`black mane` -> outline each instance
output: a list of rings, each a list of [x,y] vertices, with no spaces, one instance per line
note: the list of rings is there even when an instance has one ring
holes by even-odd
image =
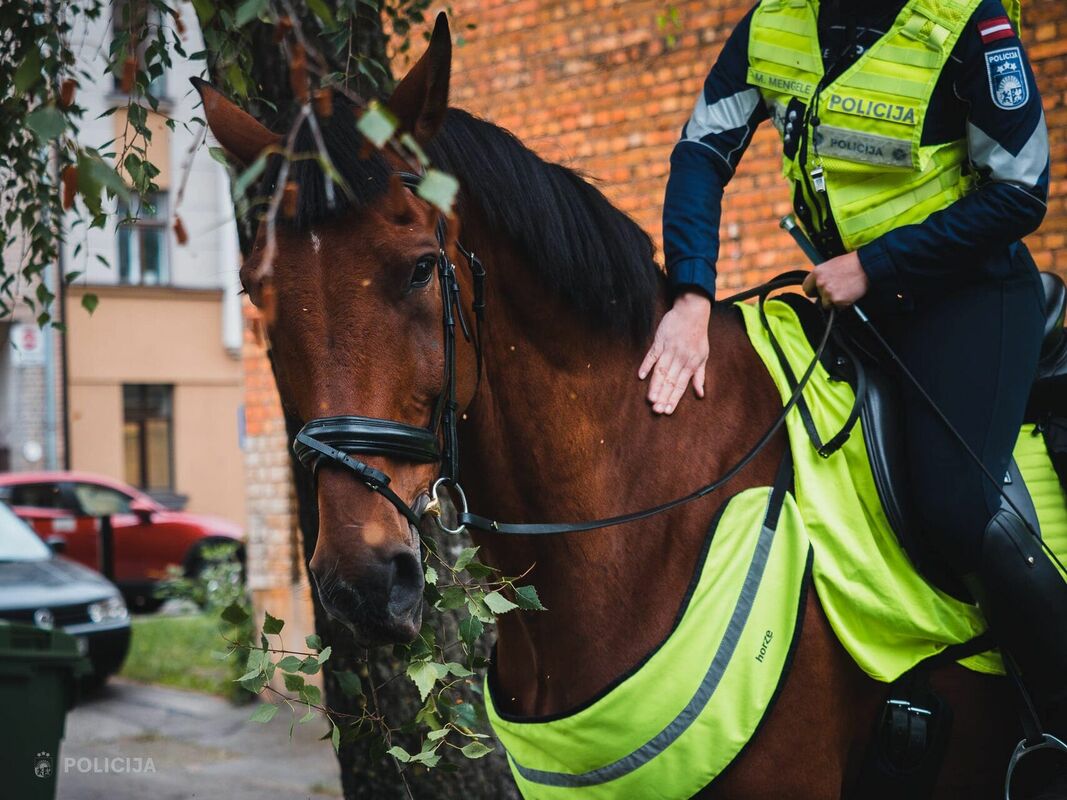
[[[539,274],[547,287],[595,324],[643,338],[650,332],[654,300],[662,284],[662,276],[654,261],[654,246],[649,236],[632,220],[609,203],[602,193],[573,170],[543,160],[507,131],[457,108],[449,110],[443,127],[426,149],[432,164],[456,176],[461,184],[460,213],[476,211],[487,229],[508,237]],[[360,159],[364,142],[341,102],[338,109],[322,126],[322,137],[332,162],[351,190],[351,197],[335,187],[335,205],[327,203],[326,177],[317,160],[306,158],[291,162],[289,178],[299,185],[296,214],[290,222],[301,229],[373,203],[385,191],[391,169],[378,154]],[[305,124],[295,139],[295,153],[316,153],[311,129]],[[282,160],[274,158],[265,172],[261,192],[267,195],[275,183]]]

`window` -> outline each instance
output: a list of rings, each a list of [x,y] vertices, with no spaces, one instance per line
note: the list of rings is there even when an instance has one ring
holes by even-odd
[[[123,385],[125,477],[127,482],[144,490],[173,490],[173,424],[172,403],[173,387],[169,385],[147,384]]]
[[[138,69],[143,68],[146,51],[155,38],[160,22],[159,10],[145,0],[115,0],[112,4],[112,44],[123,47],[125,52],[133,54]],[[158,59],[152,59],[157,62],[150,67],[150,82],[146,91],[157,98],[164,98],[166,91],[166,71]],[[117,72],[114,76],[114,87],[116,91],[122,91],[124,63],[120,61]]]
[[[120,514],[130,513],[130,503],[132,498],[125,494],[109,487],[86,483],[74,483],[73,492],[83,515],[99,517]]]
[[[125,201],[119,200],[118,213],[120,221],[117,229],[119,261],[119,281],[125,284],[156,285],[169,283],[170,279],[167,249],[167,197],[165,193],[155,193],[147,199],[136,202],[132,209]]]
[[[10,486],[10,493],[7,499],[10,505],[43,509],[49,509],[72,510],[58,483],[27,483],[25,484],[17,484]]]

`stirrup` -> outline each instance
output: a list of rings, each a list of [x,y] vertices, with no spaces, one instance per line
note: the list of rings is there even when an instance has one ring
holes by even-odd
[[[1010,800],[1010,787],[1012,778],[1017,765],[1025,756],[1038,750],[1049,749],[1057,750],[1067,756],[1067,744],[1051,734],[1041,732],[1036,743],[1030,744],[1030,739],[1024,738],[1017,745],[1009,761],[1005,782],[1005,800]]]

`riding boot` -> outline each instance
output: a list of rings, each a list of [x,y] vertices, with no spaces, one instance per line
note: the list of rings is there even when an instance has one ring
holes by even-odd
[[[1045,731],[1067,743],[1067,582],[1020,518],[1010,510],[1000,509],[985,529],[978,572],[966,580],[1007,658],[1011,658],[1021,674],[1022,680],[1038,709]],[[1061,784],[1067,777],[1067,753],[1055,754],[1047,783]],[[1039,797],[1059,797],[1064,795],[1039,793]]]

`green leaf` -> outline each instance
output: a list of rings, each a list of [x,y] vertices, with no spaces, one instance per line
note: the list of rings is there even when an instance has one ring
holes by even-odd
[[[99,299],[96,294],[88,293],[83,295],[82,294],[81,303],[82,307],[91,315],[96,309],[99,303]]]
[[[317,660],[320,665],[327,661],[332,653],[332,646],[327,646],[317,655]]]
[[[208,152],[213,159],[224,166],[228,167],[230,166],[230,162],[225,150],[222,148],[213,146],[208,148]]]
[[[504,597],[499,590],[492,592],[485,596],[484,600],[487,607],[495,614],[502,614],[519,607],[516,604]]]
[[[466,602],[466,606],[470,614],[485,623],[491,623],[495,622],[495,617],[484,601],[484,593],[476,591],[472,596],[467,598]]]
[[[478,741],[473,741],[462,747],[461,751],[463,755],[470,759],[477,759],[482,757],[493,751],[493,748],[489,747]]]
[[[321,691],[317,686],[311,685],[305,685],[300,691],[300,699],[309,705],[319,705],[321,702]]]
[[[330,9],[323,0],[307,0],[307,6],[313,13],[329,26],[333,26],[335,22],[333,15]]]
[[[481,563],[476,561],[469,563],[466,569],[468,575],[477,580],[486,578],[493,574],[496,570]]]
[[[470,564],[476,555],[480,547],[469,547],[463,549],[457,559],[454,567],[457,571],[461,571],[466,568],[468,564]]]
[[[37,136],[43,142],[47,142],[61,135],[66,127],[66,119],[61,111],[53,106],[49,105],[38,108],[25,117],[25,123]]]
[[[317,715],[316,710],[308,706],[308,710],[306,714],[298,720],[299,724],[304,724],[313,720]]]
[[[479,618],[475,616],[471,616],[459,622],[459,633],[462,640],[467,645],[468,649],[473,648],[484,631],[484,625]]]
[[[386,752],[386,753],[393,756],[398,762],[407,763],[411,761],[411,755],[400,746],[391,746]]]
[[[307,656],[301,663],[298,671],[311,675],[318,673],[321,665],[315,656]]]
[[[425,571],[425,582],[428,584],[436,584],[438,578],[438,574],[436,570],[432,567],[427,567]]]
[[[434,168],[429,168],[417,188],[417,195],[428,201],[446,215],[451,214],[454,202],[459,189],[459,182],[455,177]]]
[[[517,605],[524,610],[546,610],[541,602],[535,587],[531,585],[515,587]]]
[[[463,677],[472,676],[476,674],[462,665],[456,662],[449,662],[444,665],[451,674],[457,677]]]
[[[362,685],[359,676],[350,671],[333,673],[342,691],[347,697],[357,697],[363,695]]]
[[[295,674],[285,673],[284,676],[284,682],[286,690],[295,692],[299,692],[305,685],[304,677]]]
[[[234,20],[234,25],[239,28],[247,24],[260,15],[268,7],[268,0],[245,0],[237,10]]]
[[[283,620],[273,617],[269,612],[265,612],[265,620],[261,631],[265,634],[279,634],[285,624]]]
[[[271,704],[260,704],[248,720],[252,722],[263,723],[269,722],[278,713],[278,706]]]
[[[211,0],[192,0],[193,5],[201,24],[205,26],[211,21],[215,14],[215,3]]]
[[[425,701],[437,679],[443,676],[443,666],[429,661],[416,661],[408,665],[406,673],[415,684],[419,691],[421,700]]]
[[[340,729],[337,725],[333,725],[331,733],[331,741],[336,754],[339,752],[340,738]]]
[[[442,591],[441,600],[438,606],[441,610],[457,609],[463,607],[466,601],[466,593],[463,587],[459,586],[449,586]]]
[[[19,66],[14,75],[14,85],[18,92],[24,93],[35,85],[41,79],[41,54],[39,48],[31,47],[26,57]]]
[[[249,617],[248,613],[239,603],[235,602],[225,608],[221,613],[221,619],[235,625],[239,625],[246,621]]]
[[[309,648],[318,650],[322,648],[322,644],[320,636],[316,634],[310,634],[305,639],[306,646]]]
[[[436,741],[444,737],[448,734],[449,730],[446,728],[439,728],[441,729],[430,731],[427,735],[427,739],[430,741]]]
[[[267,163],[266,154],[259,156],[248,168],[240,173],[234,182],[233,191],[234,196],[238,198],[243,197],[249,187],[264,171]]]
[[[286,672],[296,672],[302,663],[302,659],[296,656],[289,655],[281,659],[278,663],[278,668]]]
[[[380,149],[388,142],[398,127],[398,121],[394,114],[380,103],[372,100],[357,122],[357,128],[363,136],[375,146]]]

